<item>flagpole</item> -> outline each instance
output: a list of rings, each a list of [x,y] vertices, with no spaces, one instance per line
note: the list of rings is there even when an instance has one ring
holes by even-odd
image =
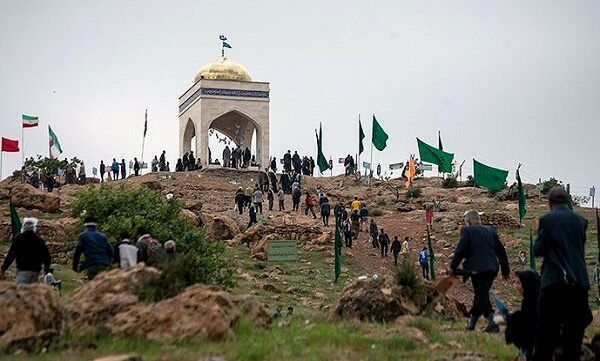
[[[24,154],[25,150],[24,141],[24,128],[22,123],[22,140],[21,145],[22,149],[21,154],[22,152],[22,166],[24,166]]]
[[[361,166],[360,159],[360,147],[361,141],[360,137],[361,119],[361,115],[359,112],[359,119],[358,117],[359,123],[359,152],[357,158],[356,168],[359,170],[359,175],[360,173],[360,164]]]
[[[372,168],[372,166],[373,160],[372,162],[373,156],[373,140],[372,138],[371,140],[371,146],[370,163],[369,173],[369,188],[371,188]],[[373,129],[372,130],[372,137],[373,139]],[[374,112],[373,114],[373,118],[375,118],[374,116]],[[373,124],[372,127],[373,128]]]
[[[2,169],[3,161],[3,155],[4,151],[2,149],[0,152],[0,182],[3,178],[3,171],[2,173],[3,167]]]
[[[147,124],[147,108],[145,111],[145,117],[144,130],[142,146],[141,154],[141,158],[140,163],[141,161],[140,168],[140,175],[142,172],[142,166],[144,162],[143,160],[145,141],[146,130]]]

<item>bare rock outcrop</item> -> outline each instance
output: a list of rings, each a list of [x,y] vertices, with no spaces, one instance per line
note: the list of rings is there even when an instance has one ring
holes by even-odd
[[[218,215],[212,215],[205,213],[200,213],[200,219],[201,223],[206,234],[213,239],[218,241],[223,240],[230,240],[234,238],[240,234],[239,226],[236,221],[232,218],[226,216]]]
[[[46,213],[51,213],[59,210],[61,201],[58,195],[41,191],[28,184],[23,183],[19,183],[12,188],[11,193],[11,202],[17,207],[21,207],[27,209],[36,209]]]
[[[256,303],[253,298],[245,295],[233,295],[217,287],[198,284],[189,287],[175,297],[153,304],[140,304],[116,315],[111,322],[107,323],[107,329],[114,334],[146,338],[152,340],[174,340],[199,338],[220,339],[233,334],[233,328],[240,319],[245,319],[257,326],[266,326],[270,321],[270,316],[264,308]]]
[[[0,308],[2,312],[0,319],[0,348],[9,349],[14,347],[19,348],[26,348],[33,343],[45,342],[57,335],[60,330],[62,315],[59,294],[55,289],[42,284],[22,285],[18,286],[12,282],[0,282]]]

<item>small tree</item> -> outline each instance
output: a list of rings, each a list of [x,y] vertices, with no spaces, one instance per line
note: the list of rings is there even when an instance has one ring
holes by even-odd
[[[68,161],[67,159],[63,160],[55,159],[54,158],[42,157],[41,155],[37,155],[37,159],[34,159],[34,157],[27,158],[25,161],[25,167],[30,169],[34,169],[43,174],[57,174],[59,169],[64,169],[67,165],[71,165],[72,167],[76,167],[82,164],[82,161],[75,157]]]
[[[422,193],[422,188],[418,187],[414,187],[412,186],[410,187],[409,187],[406,194],[406,198],[409,200],[415,199],[420,197]]]
[[[552,188],[558,186],[563,187],[562,181],[558,180],[553,177],[551,177],[551,178],[543,182],[542,192],[545,193],[549,192]]]
[[[395,197],[395,203],[399,203],[402,193],[402,191],[405,189],[404,184],[401,179],[401,178],[392,179],[393,172],[391,172],[390,175],[384,175],[383,179],[384,183],[383,183],[385,188],[389,190]]]
[[[448,175],[442,182],[442,187],[445,188],[457,188],[458,186],[458,182],[457,178],[453,175]]]

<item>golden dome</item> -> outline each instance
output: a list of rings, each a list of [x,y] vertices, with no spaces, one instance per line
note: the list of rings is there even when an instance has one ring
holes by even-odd
[[[225,56],[223,56],[207,64],[198,70],[195,77],[195,82],[197,82],[201,79],[224,79],[242,81],[251,81],[251,77],[247,70],[241,65]]]

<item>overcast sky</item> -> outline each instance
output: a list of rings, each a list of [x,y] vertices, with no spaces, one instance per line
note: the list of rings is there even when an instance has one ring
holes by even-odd
[[[463,175],[472,173],[472,158],[496,167],[512,170],[508,182],[514,181],[514,170],[521,161],[523,177],[528,183],[553,176],[570,183],[575,193],[585,193],[592,184],[600,187],[600,3],[596,1],[292,1],[0,1],[0,135],[17,139],[21,137],[20,114],[39,115],[42,126],[25,131],[26,155],[48,154],[47,125],[51,124],[67,157],[84,158],[88,169],[114,157],[130,159],[141,152],[144,108],[148,108],[149,122],[145,159],[165,148],[173,166],[178,148],[178,97],[193,84],[196,69],[220,55],[219,34],[225,34],[233,48],[227,54],[247,68],[254,80],[271,82],[271,154],[281,155],[287,148],[315,156],[314,129],[323,122],[324,153],[336,159],[357,151],[357,119],[360,112],[369,140],[373,112],[390,136],[387,150],[374,153],[374,163],[388,164],[405,160],[410,153],[417,153],[416,136],[435,146],[440,129],[445,149],[454,153],[458,163],[466,159]],[[20,165],[21,155],[4,153],[4,176]]]

